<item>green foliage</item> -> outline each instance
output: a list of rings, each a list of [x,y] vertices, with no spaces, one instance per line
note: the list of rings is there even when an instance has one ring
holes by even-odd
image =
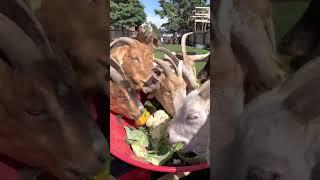
[[[146,21],[146,15],[144,11],[144,7],[139,0],[111,0],[110,3],[110,10],[111,26],[112,26],[120,28],[124,28],[133,27],[131,26],[137,27]]]
[[[191,14],[192,16],[192,11],[195,10],[195,7],[200,6],[205,6],[206,4],[206,0],[159,0],[160,5],[161,9],[154,10],[156,11],[154,12],[162,18],[166,17],[167,19],[168,17],[168,23],[163,24],[163,28],[164,27],[169,30],[191,30],[192,28],[188,22],[188,18]]]

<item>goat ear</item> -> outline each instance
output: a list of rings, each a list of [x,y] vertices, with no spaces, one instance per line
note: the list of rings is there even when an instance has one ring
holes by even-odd
[[[155,47],[159,47],[158,40],[158,38],[154,37],[153,40],[153,44]]]
[[[319,95],[320,89],[320,79],[312,79],[292,92],[284,101],[283,103],[287,110],[298,116],[300,120],[307,121],[312,120],[319,116],[320,114],[320,93]]]
[[[204,84],[203,83],[199,89],[198,88],[199,96],[202,97],[204,99],[209,99],[210,97],[210,80],[207,80]]]

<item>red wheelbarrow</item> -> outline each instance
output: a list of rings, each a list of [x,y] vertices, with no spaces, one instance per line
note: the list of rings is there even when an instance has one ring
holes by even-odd
[[[133,120],[118,119],[113,113],[110,113],[110,151],[112,155],[125,162],[132,165],[137,167],[137,169],[124,175],[119,178],[121,180],[132,180],[136,179],[143,180],[150,180],[150,174],[154,171],[160,172],[177,173],[188,172],[192,172],[209,168],[207,163],[198,164],[190,166],[181,166],[177,167],[173,166],[159,166],[153,165],[140,159],[138,159],[131,149],[131,147],[127,144],[125,140],[126,136],[126,133],[123,126],[129,126],[135,128]]]

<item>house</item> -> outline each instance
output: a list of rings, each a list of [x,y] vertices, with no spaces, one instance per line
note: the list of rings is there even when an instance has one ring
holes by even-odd
[[[195,10],[193,11],[193,15],[189,17],[189,20],[193,22],[194,26],[194,32],[202,31],[208,31],[210,28],[210,7],[195,7]]]

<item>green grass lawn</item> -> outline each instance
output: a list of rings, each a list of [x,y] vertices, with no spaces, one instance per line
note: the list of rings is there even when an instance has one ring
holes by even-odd
[[[163,44],[162,46],[168,49],[172,52],[181,53],[181,45],[175,44]],[[187,52],[191,52],[199,54],[204,54],[209,52],[208,50],[200,49],[194,47],[188,46],[187,47]],[[204,66],[205,66],[206,62],[197,62],[196,65],[196,71],[197,73],[201,71]],[[164,54],[161,52],[156,51],[154,54],[156,58],[164,58]]]

